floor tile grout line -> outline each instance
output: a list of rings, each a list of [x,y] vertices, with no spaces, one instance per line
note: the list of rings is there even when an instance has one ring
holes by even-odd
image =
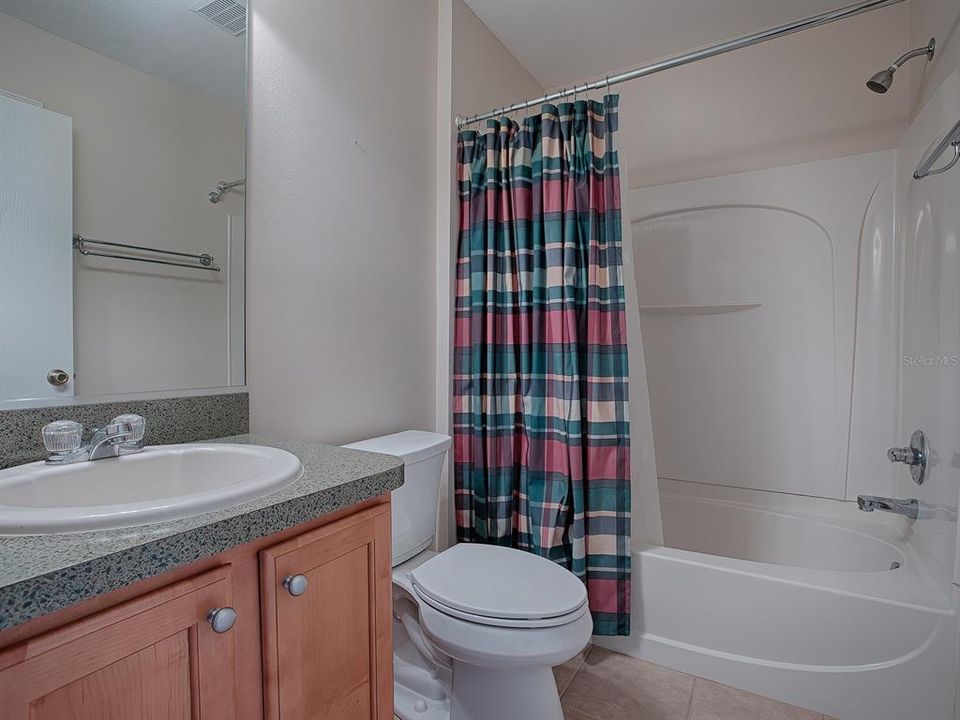
[[[562,708],[562,699],[573,683],[574,680],[585,665],[588,658],[596,647],[593,643],[589,643],[583,657],[566,684],[562,692],[560,692],[561,706]],[[597,716],[592,713],[581,710],[577,710],[578,713],[589,720],[605,720]]]
[[[596,646],[592,643],[589,643],[585,649],[585,651],[581,660],[577,667],[575,674],[579,673],[580,671],[586,663]]]
[[[588,658],[596,646],[590,642],[585,649],[586,650],[580,662],[576,667],[560,694],[562,713],[566,714],[562,704],[562,699],[573,683],[574,680],[586,663]],[[579,710],[577,710],[578,714],[590,720],[603,720],[592,713]]]
[[[687,708],[683,720],[689,720],[692,712],[693,702],[697,687],[697,684],[700,678],[696,676],[692,676],[693,678],[693,682],[691,685],[691,689],[690,694],[688,699],[688,703]]]
[[[580,662],[573,671],[570,677],[559,694],[561,700],[568,690],[586,662],[594,647],[592,643],[587,645],[587,647],[584,655]]]

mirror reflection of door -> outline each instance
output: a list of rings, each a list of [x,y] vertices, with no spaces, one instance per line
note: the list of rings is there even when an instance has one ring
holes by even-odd
[[[72,118],[44,109],[34,103],[0,94],[0,398],[19,397],[41,398],[73,396],[73,377],[72,180]],[[68,376],[66,383],[52,384],[47,377],[52,370],[63,370]]]

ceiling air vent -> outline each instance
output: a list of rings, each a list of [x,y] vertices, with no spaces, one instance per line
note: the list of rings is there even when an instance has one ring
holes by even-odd
[[[238,36],[244,33],[246,29],[246,5],[245,0],[200,0],[190,5],[189,9],[195,13],[233,35]]]

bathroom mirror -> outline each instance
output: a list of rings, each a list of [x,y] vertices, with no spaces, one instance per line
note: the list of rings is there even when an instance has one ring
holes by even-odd
[[[246,84],[246,0],[0,0],[0,404],[44,404],[69,399],[244,385],[244,232]]]

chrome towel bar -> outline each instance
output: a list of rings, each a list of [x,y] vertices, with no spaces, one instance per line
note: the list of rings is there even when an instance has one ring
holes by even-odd
[[[194,254],[122,243],[95,240],[76,234],[73,238],[73,248],[82,255],[120,259],[144,262],[220,272],[221,268],[214,264],[215,257],[206,253],[200,254]],[[147,257],[88,249],[88,245],[122,248],[177,258],[185,258],[194,259],[196,263],[185,262],[159,257]]]
[[[958,121],[925,158],[919,164],[913,174],[913,179],[921,179],[928,176],[943,173],[950,169],[960,161],[960,121]],[[951,146],[953,150],[953,158],[940,168],[932,169],[933,165],[945,151]]]

